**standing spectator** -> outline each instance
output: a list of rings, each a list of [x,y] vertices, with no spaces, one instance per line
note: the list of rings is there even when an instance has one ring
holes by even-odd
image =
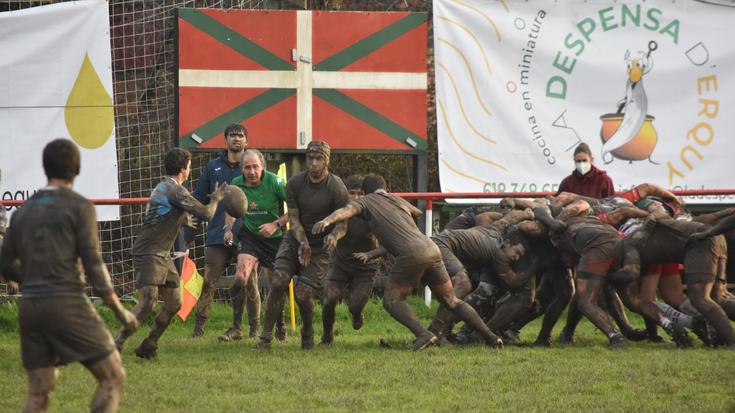
[[[594,160],[589,146],[585,143],[580,143],[575,149],[574,154],[575,170],[568,176],[562,180],[556,195],[562,192],[569,192],[580,195],[596,198],[602,198],[614,195],[614,187],[612,179],[608,176],[606,172],[593,165]]]
[[[237,258],[237,246],[231,243],[227,245],[224,240],[225,225],[224,208],[219,206],[207,227],[205,242],[205,278],[201,295],[197,304],[195,325],[191,337],[201,337],[204,332],[204,326],[209,316],[214,293],[220,278],[230,264]],[[242,124],[229,124],[224,131],[226,150],[221,152],[217,158],[209,161],[197,183],[193,196],[202,203],[208,203],[210,194],[216,186],[231,182],[235,178],[241,176],[240,159],[248,143],[247,130]],[[234,306],[241,305],[242,301],[247,301],[248,312],[251,331],[257,331],[259,317],[256,310],[260,308],[260,297],[257,285],[257,277],[252,277],[244,289],[234,285],[230,291],[230,295]]]

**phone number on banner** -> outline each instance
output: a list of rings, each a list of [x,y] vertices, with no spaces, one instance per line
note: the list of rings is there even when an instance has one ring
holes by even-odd
[[[500,193],[507,192],[557,192],[559,184],[557,183],[522,182],[497,182],[495,183],[485,183],[483,186],[483,192],[496,192]]]

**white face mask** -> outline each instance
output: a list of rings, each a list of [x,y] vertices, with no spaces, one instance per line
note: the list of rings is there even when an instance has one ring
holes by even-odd
[[[581,162],[575,162],[575,167],[578,172],[582,175],[584,175],[588,173],[591,169],[591,164],[592,163],[583,161]]]

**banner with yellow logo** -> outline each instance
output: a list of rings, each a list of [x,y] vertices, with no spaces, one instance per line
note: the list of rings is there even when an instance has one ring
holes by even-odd
[[[0,13],[0,109],[0,166],[3,178],[0,187],[3,199],[25,200],[46,183],[41,156],[45,144],[56,138],[73,139],[79,146],[82,158],[81,173],[75,183],[75,189],[88,198],[119,198],[115,135],[108,3],[103,0],[87,0],[50,5]],[[119,207],[108,207],[98,207],[98,220],[119,219]]]
[[[588,143],[593,153],[594,164],[611,176],[618,191],[643,182],[651,182],[673,189],[734,189],[731,155],[735,146],[730,135],[735,128],[735,42],[728,40],[735,21],[733,2],[665,1],[624,1],[548,0],[507,1],[435,0],[433,6],[440,183],[443,191],[468,192],[557,191],[560,181],[574,170],[573,151],[580,142]],[[735,202],[735,196],[684,198],[689,203]]]

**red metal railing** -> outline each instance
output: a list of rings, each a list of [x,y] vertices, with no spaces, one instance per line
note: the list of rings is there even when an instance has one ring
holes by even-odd
[[[552,192],[466,192],[462,193],[456,192],[449,193],[435,192],[420,192],[416,193],[393,193],[407,199],[424,199],[430,202],[439,199],[492,198],[516,197],[519,198],[537,198],[555,194]],[[678,196],[704,196],[727,195],[735,195],[735,189],[709,189],[705,190],[680,190],[672,192]],[[147,202],[149,198],[142,198],[96,199],[90,199],[95,205],[120,205],[143,204]],[[0,204],[7,206],[18,206],[23,204],[25,200],[0,200]]]

